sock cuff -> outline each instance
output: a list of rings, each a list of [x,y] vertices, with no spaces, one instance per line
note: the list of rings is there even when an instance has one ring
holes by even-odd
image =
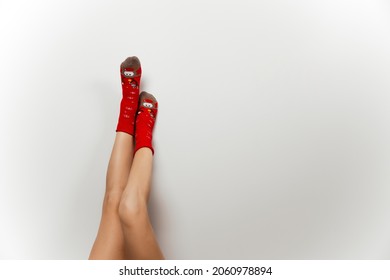
[[[143,145],[137,146],[137,144],[134,151],[134,155],[139,149],[144,148],[148,148],[152,151],[152,155],[154,155],[154,150],[152,146],[150,145],[149,145],[145,144],[147,145]]]
[[[118,125],[116,131],[117,132],[124,132],[134,137],[134,131],[128,128]]]

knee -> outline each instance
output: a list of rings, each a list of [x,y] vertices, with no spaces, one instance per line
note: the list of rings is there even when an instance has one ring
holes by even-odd
[[[121,193],[115,192],[106,192],[103,203],[103,212],[113,212],[117,213],[118,211],[119,206],[121,198]]]
[[[148,215],[146,202],[140,198],[132,196],[123,195],[120,201],[119,206],[119,217],[122,225],[129,227],[137,225],[138,226],[147,220]]]

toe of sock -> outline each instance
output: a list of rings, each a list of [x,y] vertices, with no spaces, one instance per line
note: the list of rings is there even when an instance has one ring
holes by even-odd
[[[121,67],[124,68],[131,68],[135,70],[140,68],[141,64],[140,65],[140,60],[135,56],[130,56],[132,57],[128,57],[125,61],[122,62]]]

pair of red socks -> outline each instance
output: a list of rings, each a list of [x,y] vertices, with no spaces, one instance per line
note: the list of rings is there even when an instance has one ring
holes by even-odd
[[[157,115],[158,107],[157,101],[154,96],[144,91],[139,94],[139,88],[141,80],[142,71],[140,62],[137,57],[133,56],[128,58],[121,64],[120,69],[122,85],[122,99],[120,105],[120,111],[116,132],[124,132],[134,136],[135,138],[135,148],[134,153],[144,147],[150,148],[153,154],[155,153],[152,144],[152,135],[153,129]]]

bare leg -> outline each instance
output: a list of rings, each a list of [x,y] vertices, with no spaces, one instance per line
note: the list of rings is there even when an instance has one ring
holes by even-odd
[[[124,259],[125,257],[123,233],[118,212],[118,209],[122,194],[127,182],[133,158],[134,144],[132,135],[122,132],[117,132],[111,156],[108,167],[106,181],[106,191],[103,203],[102,215],[100,225],[97,236],[88,259]]]
[[[123,193],[119,208],[119,214],[122,226],[124,236],[125,252],[126,259],[164,259],[163,255],[156,240],[149,218],[147,207],[147,203],[149,198],[152,171],[153,155],[151,149],[147,148],[140,148],[135,154],[128,181],[127,185]]]

